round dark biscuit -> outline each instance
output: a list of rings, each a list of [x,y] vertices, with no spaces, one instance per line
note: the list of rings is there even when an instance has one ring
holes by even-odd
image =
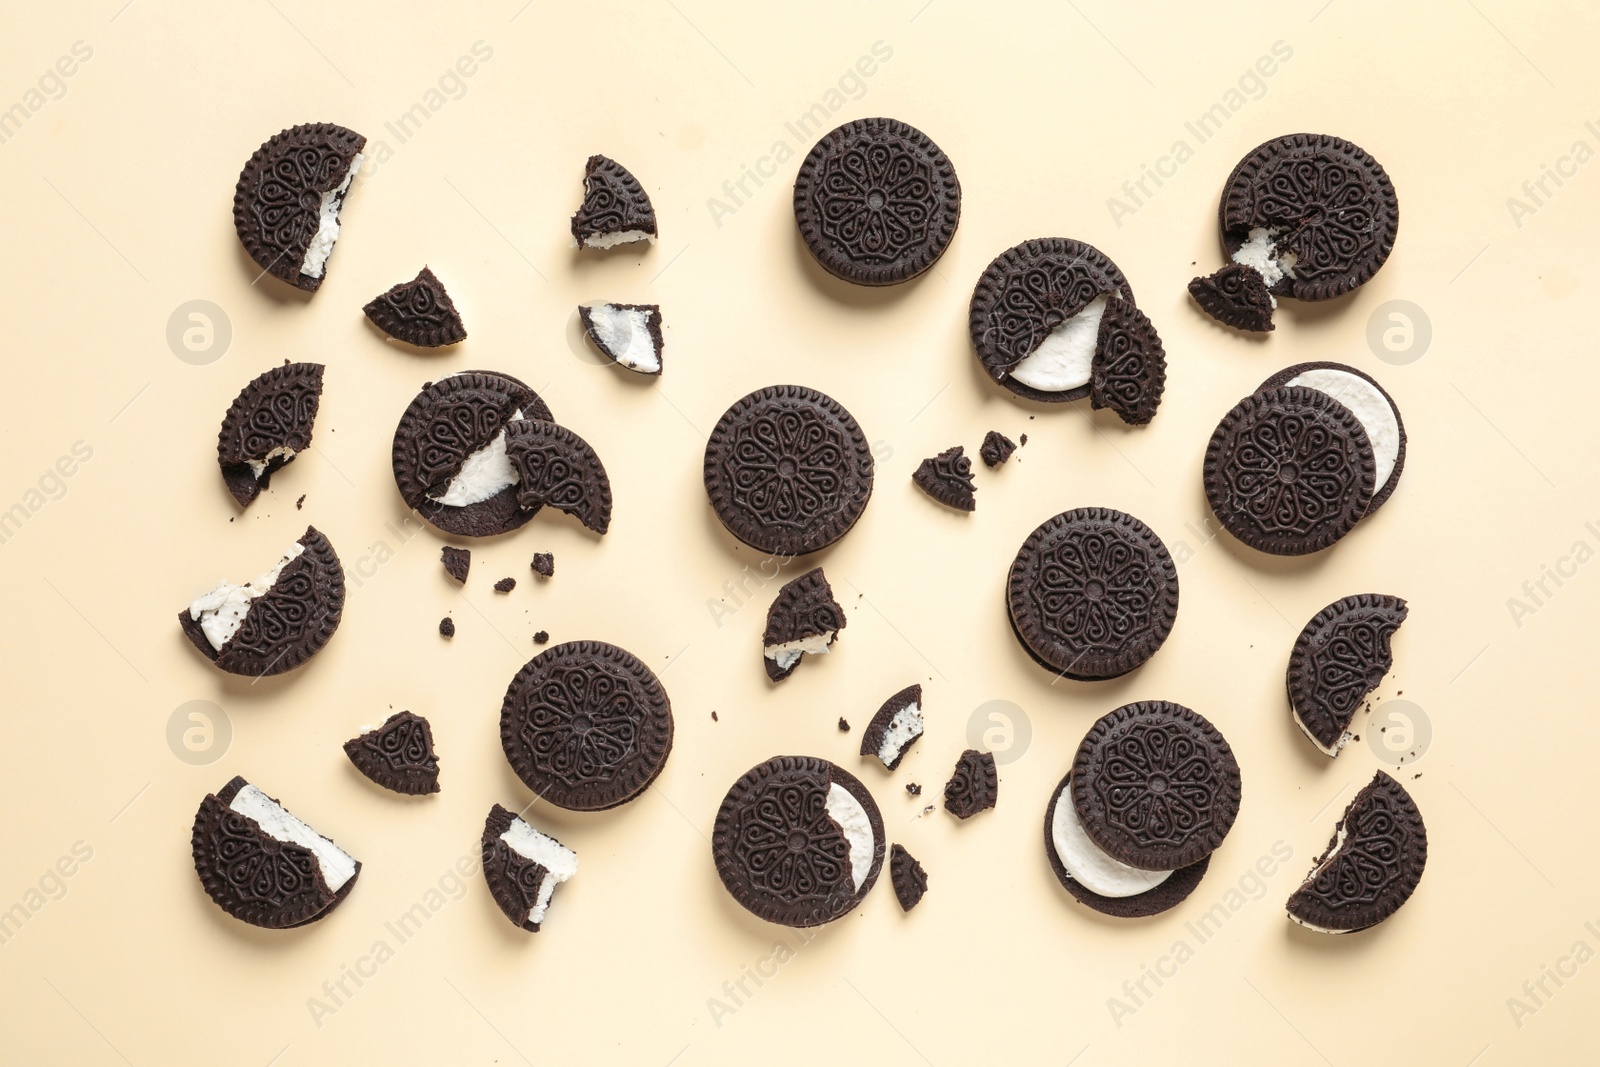
[[[705,451],[703,477],[709,498],[722,523],[738,540],[770,554],[793,557],[817,551],[843,538],[864,511],[873,489],[874,463],[869,444],[856,420],[836,400],[814,389],[783,384],[754,391],[731,406],[714,427]]]
[[[520,779],[541,798],[568,810],[595,811],[616,807],[637,797],[660,773],[671,751],[674,731],[669,697],[653,672],[631,653],[601,641],[574,641],[552,646],[530,660],[513,678],[503,700],[500,724],[501,742],[507,758]]]
[[[243,168],[234,194],[234,221],[239,239],[255,263],[265,271],[309,293],[318,289],[326,275],[312,277],[299,273],[307,250],[320,225],[322,195],[339,187],[354,158],[365,147],[366,137],[333,123],[299,125],[279,132],[260,146]]]
[[[1427,834],[1420,812],[1404,786],[1380,770],[1345,811],[1328,846],[1305,881],[1286,902],[1289,914],[1301,923],[1335,933],[1349,933],[1367,929],[1389,918],[1410,898],[1420,882],[1427,860]],[[1346,831],[1345,841],[1339,846],[1339,830]]]
[[[1285,229],[1276,239],[1277,252],[1295,254],[1294,277],[1286,275],[1269,289],[1276,295],[1311,301],[1337,297],[1366,283],[1381,267],[1392,251],[1398,228],[1398,202],[1392,183],[1381,165],[1362,148],[1335,136],[1299,133],[1268,140],[1241,159],[1225,183],[1219,207],[1219,224],[1223,245],[1230,258],[1247,240],[1251,228]]]
[[[439,792],[439,765],[428,720],[409,711],[402,711],[391,716],[380,726],[346,742],[343,747],[348,758],[363,775],[384,788],[407,795],[421,795]]]
[[[1370,515],[1385,503],[1394,492],[1404,468],[1407,450],[1407,437],[1404,424],[1398,406],[1380,383],[1366,373],[1348,365],[1327,361],[1312,361],[1294,365],[1280,371],[1267,379],[1255,389],[1257,393],[1287,386],[1289,382],[1304,372],[1315,370],[1335,370],[1349,373],[1365,380],[1375,388],[1388,403],[1394,415],[1399,432],[1399,444],[1393,468],[1389,477],[1383,485],[1376,488],[1366,508],[1366,514]]]
[[[845,123],[820,139],[799,167],[794,189],[794,211],[800,234],[817,262],[833,275],[858,285],[881,286],[904,282],[928,270],[949,246],[960,218],[961,190],[951,162],[931,139],[906,123],[884,118],[867,118]]]
[[[1066,869],[1054,845],[1053,822],[1057,803],[1072,777],[1070,770],[1052,792],[1044,816],[1044,840],[1046,856],[1052,870],[1065,890],[1079,902],[1102,914],[1118,918],[1139,918],[1162,913],[1174,907],[1189,897],[1200,882],[1209,866],[1210,854],[1188,866],[1176,870],[1159,885],[1145,892],[1128,897],[1108,897],[1094,892],[1075,880]]]
[[[1220,846],[1238,815],[1241,793],[1240,771],[1229,744],[1207,719],[1182,705],[1160,700],[1131,703],[1111,711],[1093,725],[1077,749],[1071,773],[1074,806],[1090,839],[1112,858],[1138,869],[1174,871],[1198,862]]]
[[[1091,367],[1090,396],[1093,409],[1109,408],[1124,422],[1132,426],[1150,423],[1158,408],[1164,391],[1166,362],[1163,346],[1153,324],[1131,301],[1118,299],[1109,301],[1101,320]]]
[[[486,500],[465,506],[444,505],[430,499],[429,494],[442,494],[469,455],[488,445],[519,409],[528,420],[552,421],[552,415],[542,399],[518,379],[501,372],[469,370],[425,385],[400,417],[392,445],[392,468],[402,499],[425,520],[443,531],[461,536],[488,537],[517,529],[531,519],[538,509],[524,509],[517,504],[517,485],[510,486]]]
[[[713,833],[712,855],[723,884],[738,903],[763,920],[797,928],[817,926],[844,916],[865,897],[879,877],[887,848],[880,813],[867,788],[850,773],[822,758],[779,756],[757,765],[735,782],[718,810]],[[837,783],[850,792],[867,814],[875,842],[874,860],[859,890],[854,888],[847,839],[826,812],[826,798],[831,785]]]
[[[1178,572],[1163,542],[1149,527],[1132,516],[1107,508],[1080,508],[1060,514],[1040,525],[1021,546],[1007,577],[1007,614],[1022,646],[1047,669],[1078,680],[1097,680],[1120,676],[1140,666],[1163,645],[1175,621],[1179,598]]]
[[[1102,294],[1120,293],[1122,299],[1134,304],[1131,287],[1118,267],[1103,252],[1081,241],[1059,238],[1027,240],[1000,254],[991,262],[977,281],[969,307],[969,333],[983,371],[1016,395],[1038,402],[1055,403],[1074,401],[1090,395],[1091,385],[1057,392],[1044,392],[1015,381],[1009,372],[1039,346],[1050,332]]]
[[[944,807],[959,819],[966,820],[982,811],[996,807],[998,792],[997,768],[992,753],[967,748],[958,758],[952,776],[944,787]]]
[[[364,306],[363,312],[370,321],[390,337],[417,347],[434,348],[458,343],[467,337],[464,324],[447,291],[432,270],[425,266],[412,281],[399,283]]]
[[[1240,401],[1220,422],[1209,441],[1203,467],[1204,488],[1211,508],[1223,526],[1247,546],[1275,555],[1304,555],[1326,548],[1347,534],[1367,512],[1374,488],[1375,462],[1370,442],[1358,419],[1347,407],[1325,393],[1302,386],[1264,390]]]
[[[1404,599],[1384,594],[1359,594],[1340,599],[1324,608],[1306,624],[1293,646],[1286,671],[1286,688],[1293,714],[1325,749],[1334,747],[1348,728],[1364,697],[1376,688],[1393,665],[1391,640],[1409,613]]]
[[[507,454],[520,479],[514,490],[519,507],[533,511],[544,505],[552,506],[579,519],[586,527],[602,535],[607,532],[611,518],[612,490],[606,470],[591,446],[574,432],[549,421],[523,419],[506,424]]]
[[[218,434],[218,461],[225,484],[241,507],[248,506],[270,483],[271,476],[294,458],[272,458],[258,477],[247,461],[260,461],[277,448],[289,448],[298,453],[310,447],[314,422],[319,408],[324,366],[312,363],[289,363],[266,371],[249,382],[230,405]]]

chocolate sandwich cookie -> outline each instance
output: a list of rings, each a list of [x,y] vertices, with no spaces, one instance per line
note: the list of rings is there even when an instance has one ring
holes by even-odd
[[[890,861],[890,877],[896,898],[903,912],[908,912],[916,906],[925,894],[928,886],[928,877],[920,864],[901,844],[895,843],[891,846]]]
[[[823,758],[780,756],[755,766],[732,785],[716,815],[712,843],[713,859],[722,882],[737,903],[764,920],[797,928],[817,926],[844,916],[864,898],[880,874],[886,849],[885,835],[878,808],[864,785],[852,775]]]
[[[958,758],[951,778],[944,787],[944,807],[959,819],[965,820],[982,811],[995,807],[998,793],[998,779],[995,761],[991,753],[968,749]]]
[[[254,153],[241,172],[234,195],[234,219],[238,237],[251,258],[266,272],[304,291],[315,291],[322,283],[328,258],[339,235],[339,212],[350,185],[361,165],[366,137],[328,122],[291,127],[273,136]]]
[[[827,654],[847,620],[843,609],[835,600],[823,570],[820,566],[785,583],[769,608],[763,639],[763,660],[768,677],[775,682],[783,680],[795,670],[803,656]]]
[[[1404,469],[1407,449],[1407,434],[1397,406],[1390,395],[1369,375],[1353,367],[1334,362],[1316,361],[1293,365],[1268,378],[1257,388],[1256,393],[1283,387],[1306,387],[1327,394],[1348,408],[1365,431],[1374,456],[1374,490],[1366,506],[1366,515],[1376,511],[1393,493]]]
[[[499,804],[494,804],[487,818],[481,841],[481,859],[485,881],[495,902],[514,925],[530,932],[538,932],[547,914],[556,886],[570,879],[577,871],[578,862],[576,854],[553,837],[538,830]]]
[[[272,475],[310,446],[314,421],[319,408],[324,366],[311,363],[289,363],[265,372],[248,383],[232,403],[225,416],[218,437],[218,461],[226,487],[241,507],[247,507],[270,483]]]
[[[912,474],[913,483],[931,498],[953,509],[970,512],[975,510],[975,486],[973,482],[971,460],[965,456],[963,446],[957,445],[935,456],[923,460]]]
[[[425,265],[415,279],[396,285],[364,306],[363,312],[371,322],[390,337],[414,346],[430,348],[456,344],[467,337],[464,324],[447,291],[432,270]]]
[[[1211,275],[1192,279],[1188,286],[1188,292],[1202,310],[1224,325],[1246,332],[1270,332],[1276,328],[1272,318],[1277,302],[1268,290],[1262,274],[1252,267],[1239,263],[1231,263]]]
[[[670,700],[654,673],[636,657],[621,648],[599,641],[576,641],[553,646],[531,659],[513,678],[503,700],[500,723],[501,742],[507,758],[520,779],[539,797],[568,810],[595,811],[616,807],[638,796],[660,773],[671,751],[674,731]]]
[[[1110,409],[1126,424],[1141,425],[1149,423],[1158,409],[1165,386],[1165,350],[1152,323],[1130,300],[1116,299],[1108,302],[1101,318],[1090,370],[1090,396],[1092,409]]]
[[[873,488],[874,464],[870,447],[858,423],[837,401],[815,390],[797,386],[771,386],[751,393],[730,407],[712,430],[704,456],[704,481],[711,504],[724,526],[740,541],[773,555],[790,557],[812,553],[837,541],[849,531],[865,509]]]
[[[1405,600],[1384,594],[1361,594],[1343,598],[1327,606],[1309,621],[1294,644],[1286,672],[1286,686],[1292,713],[1301,730],[1326,754],[1334,757],[1350,741],[1349,726],[1363,699],[1378,686],[1393,664],[1391,640],[1409,614]]]
[[[998,432],[992,430],[987,432],[980,448],[980,454],[986,466],[992,469],[1006,462],[1017,447],[1016,443]]]
[[[404,412],[398,424],[392,445],[392,469],[403,501],[435,527],[458,536],[485,537],[509,532],[528,522],[537,510],[520,507],[517,498],[518,474],[506,454],[505,427],[516,420],[552,421],[551,413],[541,398],[519,380],[499,372],[465,371],[426,385]]]
[[[444,569],[448,575],[458,583],[464,583],[467,579],[470,570],[471,556],[470,550],[451,546],[444,546],[441,551],[441,561]]]
[[[1192,893],[1209,867],[1210,855],[1175,871],[1147,871],[1125,865],[1105,853],[1087,836],[1071,796],[1072,775],[1070,771],[1053,791],[1045,812],[1044,831],[1045,851],[1052,870],[1065,890],[1081,903],[1100,913],[1119,918],[1135,918],[1158,914],[1178,905]]]
[[[1208,444],[1203,466],[1204,488],[1212,510],[1224,527],[1243,543],[1263,552],[1279,555],[1305,555],[1328,547],[1348,533],[1369,509],[1374,494],[1377,463],[1371,441],[1357,415],[1330,394],[1304,385],[1263,390],[1241,401],[1219,423]]]
[[[1380,269],[1392,250],[1398,229],[1398,202],[1392,183],[1381,165],[1360,147],[1335,136],[1299,133],[1276,138],[1256,147],[1239,162],[1225,184],[1219,207],[1219,227],[1223,247],[1233,264],[1259,273],[1262,286],[1275,296],[1311,301],[1335,298],[1364,284]],[[1211,291],[1222,291],[1230,284],[1213,274]],[[1220,307],[1224,313],[1242,305],[1237,303]],[[1270,309],[1264,328],[1270,329]],[[1204,300],[1201,308],[1213,313]]]
[[[921,737],[924,731],[921,684],[913,684],[896,693],[883,703],[863,733],[859,755],[876,757],[891,772],[897,769],[912,745]]]
[[[593,155],[587,159],[584,176],[584,199],[578,211],[571,218],[571,230],[575,246],[590,249],[606,249],[620,245],[645,241],[653,243],[657,238],[657,221],[650,199],[637,179],[622,165],[602,155]]]
[[[1288,917],[1299,925],[1323,933],[1349,933],[1367,929],[1390,917],[1409,899],[1419,883],[1427,860],[1427,835],[1420,812],[1402,784],[1380,770],[1345,810],[1324,853],[1319,856],[1306,880],[1287,901]]]
[[[384,788],[407,795],[421,795],[439,792],[439,762],[434,750],[431,729],[427,719],[407,710],[391,715],[381,726],[346,742],[343,747],[352,764],[365,776]]]
[[[662,374],[664,342],[660,305],[608,304],[580,305],[578,311],[585,335],[598,351],[613,363],[640,374],[657,375]]]
[[[961,189],[952,164],[939,147],[917,128],[890,118],[865,118],[843,124],[819,140],[799,167],[794,189],[794,211],[801,238],[821,266],[835,276],[858,285],[881,286],[905,282],[929,269],[949,245],[960,219]]]
[[[1220,846],[1238,815],[1241,793],[1240,771],[1229,744],[1207,719],[1182,705],[1158,700],[1127,704],[1098,719],[1078,746],[1071,773],[1072,801],[1085,833],[1099,850],[1123,865],[1145,871],[1172,872],[1200,861]]]
[[[1036,662],[1048,669],[1077,680],[1099,680],[1123,675],[1143,664],[1163,645],[1175,621],[1179,597],[1178,572],[1164,544],[1150,528],[1131,515],[1105,508],[1081,508],[1059,514],[1038,527],[1023,544],[1010,569],[1007,582],[1007,612],[1018,641]]]
[[[228,914],[248,924],[270,929],[296,928],[321,919],[348,896],[361,870],[361,863],[283,808],[279,802],[237,776],[216,794],[205,796],[195,816],[192,833],[192,856],[200,882],[212,900]]]
[[[340,623],[345,596],[344,575],[337,555],[323,533],[310,526],[302,536],[286,550],[273,567],[243,585],[224,581],[179,612],[180,628],[196,648],[220,669],[235,674],[257,677],[282,673],[300,666],[326,645]]]
[[[609,527],[612,505],[611,486],[603,464],[590,446],[575,433],[552,422],[523,419],[509,422],[504,429],[506,455],[518,477],[515,491],[516,505],[530,513],[548,505],[573,516],[594,532],[604,535]]]

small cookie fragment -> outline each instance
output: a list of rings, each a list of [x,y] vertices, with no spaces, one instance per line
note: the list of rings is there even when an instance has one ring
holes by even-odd
[[[218,461],[226,487],[241,507],[247,507],[270,483],[272,475],[310,447],[314,421],[318,411],[323,382],[323,365],[311,363],[291,363],[266,371],[246,385],[227,410],[218,437]]]
[[[1321,933],[1350,933],[1369,928],[1392,916],[1411,896],[1421,879],[1427,858],[1427,836],[1423,820],[1411,796],[1397,780],[1380,770],[1344,812],[1324,853],[1319,856],[1304,883],[1290,897],[1285,908],[1291,921]]]
[[[1006,462],[1016,449],[1017,444],[998,432],[992,430],[987,432],[980,448],[980,455],[986,466],[992,469]]]
[[[577,872],[578,860],[576,854],[554,838],[536,829],[499,804],[495,804],[488,815],[481,841],[482,863],[485,881],[495,902],[513,924],[530,932],[538,932],[546,917],[555,887],[571,878]]]
[[[653,243],[657,238],[657,221],[650,199],[634,176],[620,164],[602,155],[590,156],[585,165],[583,203],[571,218],[571,230],[576,248],[605,249],[624,244],[646,241]]]
[[[1200,308],[1223,325],[1247,332],[1270,332],[1276,328],[1272,318],[1276,303],[1259,272],[1244,264],[1231,263],[1210,275],[1193,279],[1188,285],[1188,292]]]
[[[928,882],[926,873],[918,861],[901,844],[895,843],[891,845],[890,864],[891,883],[897,900],[903,912],[909,912],[919,903],[927,890]]]
[[[1091,364],[1090,395],[1092,409],[1109,409],[1125,423],[1131,425],[1149,424],[1158,409],[1165,386],[1165,358],[1163,346],[1153,325],[1144,313],[1127,300],[1113,300],[1108,303],[1100,321],[1094,356]]]
[[[498,593],[508,593],[514,589],[516,585],[516,580],[511,577],[505,577],[494,583],[494,590]]]
[[[459,583],[464,583],[467,579],[470,567],[471,555],[470,550],[451,546],[443,546],[441,554],[441,561],[447,574]]]
[[[431,794],[440,792],[438,759],[434,751],[430,725],[426,719],[409,711],[394,714],[379,727],[346,742],[343,747],[352,764],[365,776],[384,788],[407,795]]]
[[[905,787],[908,794],[912,796],[919,796],[922,792],[922,786],[918,783],[907,783]]]
[[[285,129],[262,144],[242,169],[234,197],[234,218],[237,235],[249,255],[262,270],[304,291],[315,292],[323,281],[326,265],[340,232],[339,211],[362,161],[366,137],[335,124],[315,123]]]
[[[1402,598],[1381,594],[1362,594],[1346,597],[1324,608],[1306,624],[1293,646],[1286,673],[1286,687],[1293,716],[1303,732],[1325,754],[1334,758],[1352,738],[1348,728],[1363,699],[1381,683],[1393,664],[1391,640],[1408,615],[1408,606]]]
[[[662,331],[662,318],[659,305],[608,304],[580,305],[578,311],[587,339],[604,355],[615,364],[644,375],[661,375],[664,364],[664,339]]]
[[[841,733],[845,733],[849,732],[851,728],[849,722],[841,716],[838,721],[838,728]]]
[[[442,283],[425,265],[413,280],[397,284],[364,306],[363,311],[371,322],[390,337],[417,347],[432,348],[455,344],[465,339],[467,335],[463,321]]]
[[[447,616],[440,620],[438,629],[440,634],[447,638],[453,638],[456,631],[455,623],[451,617]]]
[[[554,576],[554,559],[552,553],[537,553],[532,557],[531,568],[535,574],[542,578],[549,578]]]
[[[972,479],[970,459],[965,456],[963,446],[957,445],[935,456],[922,461],[911,476],[914,484],[933,499],[955,509],[970,512],[975,510],[975,486]]]
[[[789,676],[805,654],[819,655],[828,653],[838,634],[848,624],[844,611],[835,600],[822,568],[818,567],[791,580],[782,587],[769,608],[763,640],[764,665],[770,680],[777,682]]]
[[[533,638],[534,643],[538,645],[543,645],[548,642],[550,635],[546,630],[541,630],[534,633]]]
[[[922,710],[922,693],[920,684],[912,684],[888,698],[876,713],[863,734],[859,755],[876,757],[889,772],[896,770],[910,748],[924,733],[924,718]]]
[[[968,748],[957,760],[953,775],[944,788],[944,805],[946,810],[964,821],[984,810],[996,807],[998,787],[997,768],[992,754]]]
[[[610,482],[602,463],[587,442],[570,430],[547,421],[521,420],[506,424],[506,455],[517,475],[516,498],[519,507],[530,511],[548,505],[578,518],[586,527],[601,535],[607,532],[611,517],[612,499]]]

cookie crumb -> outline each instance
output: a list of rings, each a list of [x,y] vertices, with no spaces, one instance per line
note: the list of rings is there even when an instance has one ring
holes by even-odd
[[[531,569],[539,576],[543,578],[551,578],[554,573],[554,561],[552,553],[535,553],[531,563]]]
[[[511,577],[505,577],[498,581],[494,585],[494,590],[499,593],[508,593],[514,589],[517,581]]]
[[[540,630],[533,635],[533,640],[535,644],[542,645],[546,644],[549,639],[548,631]]]
[[[838,728],[841,733],[845,733],[849,732],[851,728],[846,718],[840,717],[838,721]]]
[[[452,618],[446,616],[439,621],[438,631],[443,637],[452,638],[455,634],[455,625]]]
[[[306,494],[302,494],[297,500],[295,505],[297,510],[302,510],[304,502],[306,498]]]
[[[710,712],[713,722],[719,721],[717,712],[714,710]]]
[[[992,469],[1006,462],[1017,447],[1016,443],[997,431],[992,430],[987,432],[980,447],[980,455],[986,466]]]
[[[905,784],[905,789],[910,796],[919,796],[922,792],[922,787],[919,783],[913,782]]]
[[[471,554],[470,550],[448,546],[444,546],[441,553],[441,562],[448,575],[459,583],[464,583],[467,579],[470,570]]]

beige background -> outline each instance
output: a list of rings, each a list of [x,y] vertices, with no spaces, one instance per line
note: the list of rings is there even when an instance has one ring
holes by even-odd
[[[0,147],[7,355],[0,507],[25,509],[0,548],[7,715],[0,779],[0,906],[28,913],[0,947],[0,1012],[9,1061],[37,1063],[745,1063],[839,1057],[862,1063],[1556,1063],[1593,1059],[1600,980],[1591,685],[1600,534],[1593,424],[1599,126],[1593,8],[1480,0],[1417,5],[1314,0],[1248,5],[982,5],[946,0],[785,6],[682,0],[619,5],[99,1],[12,8],[0,46],[0,107],[39,104]],[[660,670],[678,718],[673,758],[648,794],[610,814],[529,813],[582,857],[538,937],[507,925],[476,876],[458,883],[491,802],[527,803],[496,742],[499,698],[538,630],[623,644]],[[1192,705],[1227,732],[1246,776],[1242,815],[1191,901],[1154,921],[1116,924],[1077,906],[1055,884],[1040,846],[1043,807],[1089,723],[1124,701],[1160,697]],[[1280,907],[1379,758],[1365,742],[1327,761],[1290,724],[1280,679],[1298,627],[1328,601],[1358,591],[1396,592],[1413,604],[1373,717],[1402,690],[1433,726],[1433,745],[1403,775],[1430,827],[1431,858],[1418,894],[1383,928],[1337,941],[1292,928]],[[758,664],[767,588],[705,505],[699,466],[706,433],[730,401],[777,381],[820,386],[851,409],[878,450],[877,492],[856,530],[819,557],[851,616],[836,653],[772,689]],[[891,835],[923,859],[933,888],[908,917],[883,882],[856,913],[808,938],[754,921],[720,889],[706,842],[722,792],[749,765],[781,751],[829,756],[854,769],[860,728],[883,697],[915,679],[926,691],[929,731],[895,776],[863,765]],[[1344,360],[1376,375],[1400,403],[1412,441],[1404,480],[1389,506],[1333,550],[1303,561],[1268,560],[1206,533],[1199,460],[1217,418],[1272,371],[1311,358]],[[395,419],[423,381],[474,366],[522,376],[605,458],[618,504],[604,541],[555,516],[480,546],[464,591],[443,578],[433,531],[405,538],[387,456]],[[1285,307],[1264,344],[1216,329],[1187,302],[1185,282],[1220,263],[1213,223],[1219,186],[1240,154],[1270,136],[1302,129],[1350,136],[1386,164],[1404,204],[1396,252],[1371,285],[1330,305]],[[1133,431],[1086,406],[1032,410],[982,379],[965,336],[966,299],[992,255],[1042,234],[1088,239],[1121,264],[1167,344],[1169,391],[1153,426]],[[999,592],[1007,564],[1029,530],[1060,509],[1117,506],[1147,520],[1181,559],[1182,609],[1168,645],[1138,673],[1104,684],[1051,683],[1007,632]],[[784,126],[820,103],[830,121],[889,114],[925,129],[955,161],[965,194],[961,228],[936,270],[881,293],[825,277],[796,240],[788,192],[804,139]],[[238,772],[365,862],[355,893],[326,922],[272,934],[227,919],[200,891],[187,849],[196,804]],[[229,202],[240,165],[275,130],[317,119],[345,123],[392,152],[351,194],[327,284],[309,301],[254,273],[233,235]],[[328,532],[351,578],[346,616],[333,644],[303,671],[252,685],[212,671],[179,636],[173,613],[216,581],[253,576],[310,522]],[[215,427],[242,384],[285,358],[328,365],[315,445],[240,516],[214,467]],[[599,150],[631,166],[655,199],[663,239],[644,253],[577,257],[567,246],[583,158]],[[1003,769],[999,808],[964,825],[904,794],[907,780],[938,793],[980,704],[1009,700],[1032,743]],[[432,718],[445,792],[417,802],[382,794],[352,771],[338,744],[395,707]],[[448,284],[472,337],[444,354],[404,352],[366,326],[359,305],[428,262]],[[573,342],[574,304],[596,298],[662,303],[670,344],[661,381],[627,380]],[[994,428],[1031,439],[1011,465],[979,475],[979,511],[967,518],[929,503],[908,482],[918,459]],[[214,701],[232,725],[227,751],[197,767],[168,748],[168,718],[187,700]],[[195,366],[168,347],[168,316],[195,298],[223,309],[232,344]],[[1388,300],[1410,301],[1432,324],[1431,346],[1378,359],[1368,322]],[[1106,202],[1184,138],[1194,152],[1135,211],[1115,220]],[[1184,127],[1218,103],[1237,106],[1204,145]],[[431,917],[404,945],[385,926],[420,902]],[[387,126],[416,104],[440,106],[403,143]],[[469,78],[439,80],[478,43],[492,53]],[[77,41],[93,55],[29,98]],[[1273,45],[1293,53],[1228,97]],[[533,551],[555,551],[555,580],[530,580]],[[1220,904],[1219,930],[1203,944],[1188,926]]]

